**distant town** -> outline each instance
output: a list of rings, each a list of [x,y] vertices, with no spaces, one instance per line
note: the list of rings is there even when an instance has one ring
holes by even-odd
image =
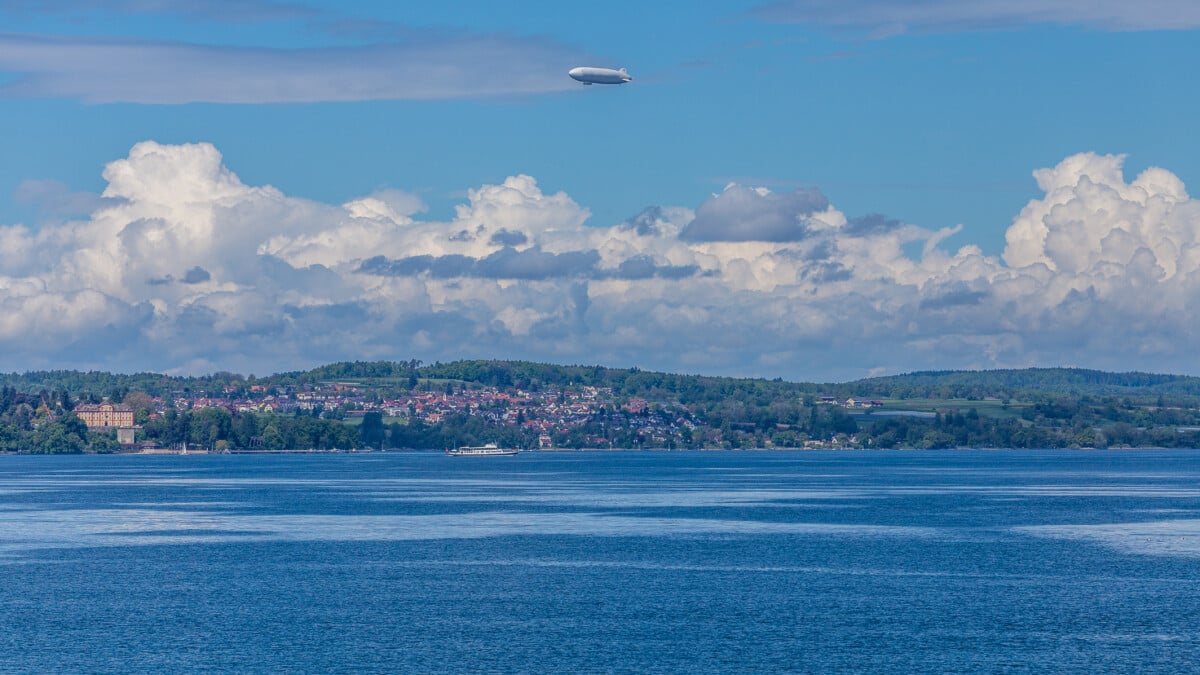
[[[517,430],[523,436],[536,437],[536,448],[546,449],[577,440],[590,447],[612,447],[614,439],[605,433],[580,433],[593,419],[620,417],[624,423],[613,427],[613,431],[628,428],[636,433],[635,445],[649,444],[659,448],[698,426],[685,406],[653,406],[643,398],[617,399],[611,389],[586,386],[564,390],[552,388],[534,392],[517,389],[506,391],[493,387],[471,388],[451,383],[438,386],[439,391],[423,391],[420,382],[411,393],[384,399],[377,388],[363,383],[334,382],[281,387],[264,385],[226,386],[219,392],[176,392],[166,399],[155,397],[143,402],[138,410],[126,403],[79,404],[73,409],[91,431],[153,429],[171,416],[208,410],[225,411],[232,416],[259,415],[274,418],[290,416],[339,421],[348,426],[361,426],[370,419],[391,426],[432,428],[458,416],[476,419],[488,427]],[[251,439],[251,447],[262,447],[267,439],[260,437]],[[154,441],[142,442],[142,446],[154,446]],[[193,449],[204,445],[203,439]]]
[[[717,378],[608,368],[494,361],[468,361],[426,366],[411,361],[343,363],[260,378],[227,373],[187,378],[150,374],[128,375],[55,371],[0,376],[0,451],[24,453],[368,451],[447,448],[488,443],[525,450],[615,449],[828,449],[832,448],[1189,447],[1200,445],[1200,380],[1178,376],[1104,373],[1066,369],[924,373],[839,384],[786,383],[780,380]]]

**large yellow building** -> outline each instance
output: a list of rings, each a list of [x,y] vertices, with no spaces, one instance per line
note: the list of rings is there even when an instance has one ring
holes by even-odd
[[[123,404],[103,403],[101,404],[85,404],[76,406],[74,412],[90,429],[97,428],[132,427],[134,423],[134,412],[132,407]]]

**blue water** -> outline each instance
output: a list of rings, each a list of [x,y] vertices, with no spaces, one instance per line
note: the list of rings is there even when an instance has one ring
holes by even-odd
[[[140,457],[0,457],[0,671],[500,672],[1055,671],[1197,671],[1200,657],[1200,452],[946,452],[545,453],[506,458],[450,458],[435,454]]]

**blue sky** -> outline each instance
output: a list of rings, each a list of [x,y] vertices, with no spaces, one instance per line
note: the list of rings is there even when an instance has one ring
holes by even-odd
[[[1200,161],[1191,134],[1200,100],[1189,78],[1200,52],[1200,11],[1183,2],[945,2],[875,0],[694,3],[445,3],[104,0],[0,0],[0,155],[0,226],[47,260],[44,268],[0,269],[8,287],[54,287],[59,306],[77,308],[85,295],[122,317],[103,335],[49,325],[45,338],[65,344],[139,344],[119,356],[12,342],[13,363],[175,369],[300,367],[337,358],[493,356],[578,361],[594,355],[609,364],[737,374],[844,377],[933,366],[1082,365],[1119,366],[1128,362],[1117,348],[1079,354],[1075,334],[1049,329],[1044,318],[983,333],[921,313],[940,306],[934,288],[957,288],[961,298],[1000,298],[998,279],[1037,262],[1067,271],[1044,226],[1019,223],[1034,202],[1055,200],[1031,175],[1089,152],[1075,179],[1103,172],[1116,195],[1146,169],[1160,166],[1185,186],[1200,182]],[[670,310],[722,313],[746,293],[793,320],[830,302],[840,316],[868,293],[858,280],[915,290],[912,297],[874,302],[875,320],[853,314],[805,339],[783,324],[759,347],[731,332],[682,355],[671,346],[686,322],[631,336],[625,347],[596,351],[614,327],[646,319],[622,315],[612,277],[556,276],[558,286],[524,289],[529,293],[610,297],[613,310],[585,301],[589,318],[569,330],[555,323],[574,310],[499,295],[475,315],[451,301],[425,267],[420,301],[364,292],[299,301],[296,307],[355,307],[380,325],[361,353],[320,346],[318,321],[282,315],[259,338],[287,329],[294,347],[276,358],[230,346],[180,351],[163,343],[195,309],[224,316],[214,303],[236,290],[264,306],[293,306],[260,278],[215,275],[216,260],[178,259],[177,272],[106,285],[58,262],[65,256],[97,261],[88,240],[51,250],[85,225],[114,236],[134,230],[106,221],[115,202],[166,201],[180,187],[165,180],[209,164],[207,151],[173,152],[200,143],[246,188],[274,190],[299,210],[335,209],[373,195],[416,205],[398,216],[454,237],[465,210],[488,206],[471,198],[522,174],[536,179],[536,196],[523,182],[517,192],[534,201],[561,193],[572,203],[560,225],[524,230],[516,252],[566,253],[557,234],[577,226],[575,253],[601,252],[597,270],[647,258],[660,270],[696,267],[695,286],[647,291]],[[895,224],[895,244],[926,276],[915,279],[903,260],[887,261],[888,273],[868,272],[881,261],[816,254],[796,247],[751,252],[687,234],[691,219],[716,212],[736,232],[754,216],[801,202],[723,191],[731,183],[779,195],[817,189],[835,213],[820,222],[835,228],[871,217]],[[1130,264],[1140,247],[1154,252],[1167,280],[1181,273],[1183,241],[1148,225],[1132,228],[1099,215],[1090,234],[1063,234],[1080,246],[1095,239],[1092,264]],[[372,251],[289,258],[267,244],[269,238],[346,237],[342,214],[321,225],[292,214],[302,225],[237,222],[244,231],[262,226],[262,239],[242,244],[299,270],[320,266],[347,282]],[[686,254],[662,243],[591,241],[650,208],[691,246]],[[117,197],[104,167],[118,161],[159,174],[165,198],[129,189]],[[389,261],[468,254],[481,262],[504,245],[462,251],[395,236],[409,248],[377,251]],[[622,87],[579,87],[564,71],[583,65],[625,66],[637,79]],[[410,339],[430,322],[455,317],[473,338],[456,345]],[[1120,304],[1080,268],[1047,316],[1060,314],[1070,292],[1100,294],[1092,312]],[[159,298],[163,278],[181,279],[198,266],[214,288]],[[1168,347],[1150,347],[1131,367],[1191,369]],[[911,309],[911,356],[885,346],[904,307]],[[152,140],[183,167],[135,162],[130,149]],[[1139,344],[1186,341],[1194,327],[1187,322],[1138,337]],[[169,252],[131,245],[104,259],[142,273],[134,248],[158,258]],[[468,277],[505,295],[531,279],[489,277],[477,268]],[[823,272],[796,266],[786,283],[775,277],[781,255],[821,261]],[[1118,256],[1104,240],[1115,228],[1145,239]],[[215,204],[172,225],[190,232],[228,205]],[[962,248],[994,267],[964,278]],[[1041,236],[1042,253],[1018,254],[1013,237]],[[392,300],[416,304],[385,319],[369,308]],[[9,311],[30,312],[30,295],[8,296]],[[815,216],[804,209],[783,215],[789,226]],[[740,260],[750,265],[755,283],[737,282]],[[1190,223],[1190,200],[1174,195],[1182,218]],[[854,248],[833,234],[822,251]],[[791,244],[824,229],[809,222]],[[837,284],[800,288],[826,273]],[[935,345],[948,334],[959,336],[953,347]],[[134,209],[143,218],[166,218],[159,212]]]

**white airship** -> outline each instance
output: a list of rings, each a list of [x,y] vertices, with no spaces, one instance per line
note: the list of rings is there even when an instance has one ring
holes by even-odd
[[[568,72],[569,76],[585,85],[600,84],[622,84],[633,80],[624,67],[618,70],[608,68],[588,67],[575,67]]]

